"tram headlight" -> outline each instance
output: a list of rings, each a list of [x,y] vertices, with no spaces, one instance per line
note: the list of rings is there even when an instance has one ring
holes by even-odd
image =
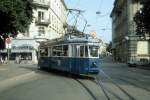
[[[93,68],[96,68],[97,66],[96,62],[93,62],[92,65]]]

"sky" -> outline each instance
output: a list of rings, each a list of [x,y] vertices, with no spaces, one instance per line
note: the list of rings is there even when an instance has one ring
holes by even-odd
[[[112,10],[113,6],[114,0],[64,0],[66,4],[69,9],[79,9],[84,11],[85,12],[81,14],[85,17],[81,18],[81,17],[79,18],[77,26],[79,27],[79,30],[83,30],[85,23],[84,19],[86,19],[88,24],[86,25],[89,26],[85,28],[85,33],[97,32],[96,33],[97,37],[103,40],[104,42],[109,43],[112,39],[112,31],[110,14]],[[68,22],[73,23],[74,21],[72,17],[70,17],[70,16],[74,16],[70,14],[68,19]],[[96,14],[96,12],[100,12],[100,14]]]

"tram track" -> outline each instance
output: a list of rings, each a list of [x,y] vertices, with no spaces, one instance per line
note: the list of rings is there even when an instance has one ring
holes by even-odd
[[[118,78],[118,77],[116,78],[123,82],[131,85],[137,88],[144,90],[148,92],[150,92],[150,89],[142,86],[143,85],[139,85],[127,79]],[[141,84],[142,84],[142,83],[141,82]]]
[[[94,94],[85,84],[86,83],[84,83],[79,79],[75,79],[76,81],[77,82],[84,88],[93,99],[94,100],[100,100],[98,99],[97,98]]]
[[[150,78],[148,77],[150,74],[149,75],[142,72],[142,74],[139,70],[135,69],[128,69],[127,71],[132,73],[129,73],[129,75],[123,74],[121,74],[118,76],[113,77],[113,79],[122,81],[124,83],[134,86],[136,88],[142,89],[148,92],[150,92],[150,89],[146,87],[145,87],[142,85],[140,84],[143,84],[147,86],[148,86],[150,85],[146,82],[141,80],[141,79],[145,78],[145,80],[148,80]]]
[[[107,100],[111,100],[111,98],[110,98],[108,93],[110,93],[116,97],[116,98],[120,100],[125,100],[123,99],[117,95],[115,94],[117,93],[111,93],[111,91],[106,87],[108,86],[104,86],[105,83],[100,79],[99,78],[101,77],[100,74],[99,75],[95,77],[95,82],[100,88],[101,86],[101,88],[107,99]],[[116,87],[125,95],[127,96],[129,100],[137,100],[132,96],[124,89],[120,86],[108,75],[102,70],[100,70],[100,73],[103,74],[103,75],[105,78],[106,79]]]
[[[98,84],[98,85],[102,90],[107,100],[110,100],[110,98],[107,93],[105,88],[100,80],[95,82]]]
[[[116,99],[117,97],[117,100],[125,100],[121,98],[112,91],[107,88],[103,85],[102,81],[100,80],[97,81],[96,77],[93,81],[93,79],[89,79],[88,77],[88,81],[89,80],[93,83],[97,85],[99,87],[99,91],[102,91],[103,95],[105,98],[104,100],[115,100],[111,98],[108,93],[112,94]],[[75,79],[88,93],[93,99],[94,100],[101,100],[101,98],[97,98],[97,96],[90,90],[88,86],[87,87],[84,81],[85,80]]]
[[[142,68],[141,70],[135,68],[133,69],[128,70],[129,72],[137,74],[138,73],[140,75],[148,77],[150,76],[149,72],[144,71],[146,72],[141,72]]]
[[[102,91],[103,95],[105,98],[105,100],[112,100],[111,96],[110,98],[108,94],[109,93],[113,95],[113,96],[117,98],[117,100],[125,100],[121,98],[117,95],[108,89],[104,86],[101,80],[97,80],[97,78],[92,79],[94,78],[88,78],[88,80],[89,80],[93,83],[97,85],[99,87],[99,91]],[[94,100],[101,100],[101,98],[97,98],[97,97],[88,87],[87,85],[86,87],[86,83],[85,85],[84,80],[76,79],[75,80],[88,92],[93,99]],[[134,100],[133,98],[132,100]]]

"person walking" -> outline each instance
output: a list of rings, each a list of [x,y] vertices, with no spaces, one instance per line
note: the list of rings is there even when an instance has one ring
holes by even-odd
[[[22,58],[21,60],[21,55],[19,55],[19,63],[20,65]]]
[[[6,55],[5,60],[5,64],[8,64],[8,59]]]
[[[0,63],[3,64],[3,58],[4,57],[0,56]]]

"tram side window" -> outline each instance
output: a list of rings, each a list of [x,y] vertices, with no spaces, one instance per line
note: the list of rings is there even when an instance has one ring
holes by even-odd
[[[43,48],[41,49],[40,50],[40,56],[48,56],[48,48]]]
[[[51,51],[51,47],[49,47],[49,56],[52,56]]]
[[[68,45],[63,45],[63,52],[61,56],[68,56]]]
[[[72,45],[72,57],[77,57],[77,50],[76,45]]]
[[[62,46],[54,46],[52,50],[52,56],[61,56],[62,52]]]
[[[84,46],[80,46],[80,57],[84,57]]]
[[[85,46],[85,57],[88,57],[88,46]]]
[[[54,46],[52,50],[52,56],[68,56],[68,45],[63,45],[59,46]]]

